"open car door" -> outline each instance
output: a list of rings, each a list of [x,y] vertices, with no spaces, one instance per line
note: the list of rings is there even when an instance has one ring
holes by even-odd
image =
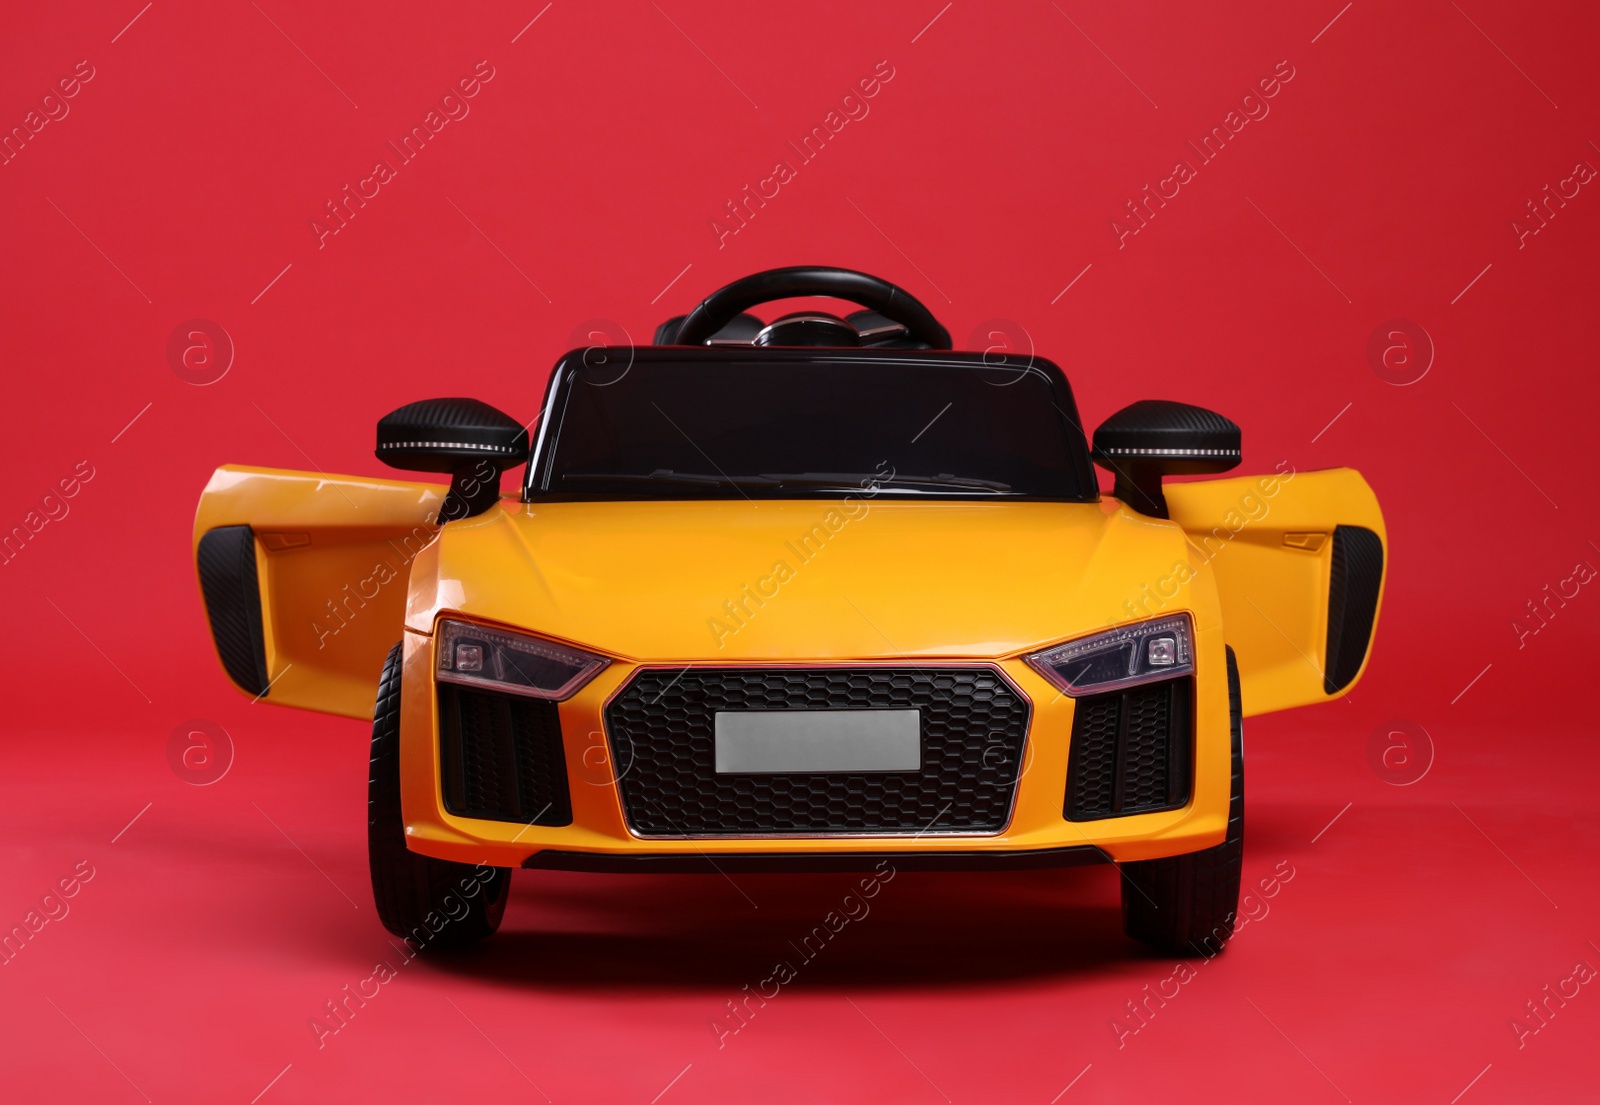
[[[1215,572],[1227,641],[1238,657],[1244,712],[1251,715],[1327,700],[1345,693],[1365,668],[1382,593],[1386,564],[1386,531],[1375,495],[1358,471],[1339,469],[1167,484],[1165,492],[1170,514],[1187,532],[1192,555]]]
[[[357,718],[371,718],[384,654],[401,638],[411,562],[437,535],[436,519],[447,488],[440,485],[226,465],[215,472],[200,500],[193,536],[199,581],[218,657],[233,682],[245,693],[271,702]]]

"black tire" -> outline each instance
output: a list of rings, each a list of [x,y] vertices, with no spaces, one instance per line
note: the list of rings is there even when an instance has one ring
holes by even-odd
[[[445,861],[413,852],[407,849],[401,808],[399,741],[402,661],[402,644],[396,644],[387,655],[381,676],[374,717],[369,778],[369,862],[374,900],[379,918],[388,931],[422,949],[462,947],[495,933],[501,922],[510,888],[510,869]]]
[[[1244,789],[1241,696],[1234,650],[1227,648],[1227,672],[1231,719],[1232,781],[1227,833],[1222,843],[1195,853],[1120,864],[1122,880],[1122,913],[1125,933],[1168,954],[1214,956],[1224,949],[1234,930],[1240,894],[1243,855]]]

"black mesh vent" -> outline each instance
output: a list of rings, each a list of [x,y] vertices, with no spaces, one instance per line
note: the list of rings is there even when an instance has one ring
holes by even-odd
[[[1384,550],[1381,540],[1376,533],[1366,528],[1340,525],[1334,530],[1330,581],[1326,654],[1325,693],[1334,694],[1349,685],[1358,673],[1365,658],[1372,633],[1383,573]]]
[[[440,713],[442,782],[446,810],[459,816],[551,826],[569,825],[572,820],[568,784],[557,704],[548,701],[440,683],[437,687]]]
[[[260,697],[267,695],[269,686],[265,656],[261,603],[253,532],[248,525],[216,527],[202,535],[196,551],[197,567],[209,623],[222,664],[232,680],[247,692]]]
[[[1030,705],[995,669],[984,667],[785,669],[781,668],[642,670],[606,709],[605,718],[628,824],[642,835],[762,835],[907,832],[1000,832],[1008,822],[1028,724]],[[829,708],[918,708],[923,766],[916,772],[797,774],[719,774],[715,771],[714,716],[720,710],[787,710]]]
[[[1189,800],[1191,784],[1192,704],[1193,680],[1185,677],[1076,700],[1064,814],[1069,821],[1085,821],[1181,807]]]

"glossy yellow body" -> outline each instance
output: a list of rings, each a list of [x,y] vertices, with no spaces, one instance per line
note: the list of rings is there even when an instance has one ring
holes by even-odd
[[[1172,521],[1141,516],[1109,498],[1094,504],[794,500],[524,504],[505,497],[483,515],[432,529],[443,488],[433,485],[232,467],[219,470],[202,500],[194,539],[216,525],[254,526],[272,686],[267,701],[369,718],[382,656],[402,636],[405,644],[401,738],[403,810],[411,849],[441,858],[514,867],[541,849],[619,853],[1015,850],[1095,844],[1120,861],[1183,853],[1221,842],[1226,823],[1230,760],[1224,643],[1238,653],[1247,713],[1321,701],[1330,537],[1335,524],[1361,525],[1384,534],[1376,502],[1360,475],[1344,469],[1169,486]],[[1026,760],[1010,825],[998,835],[641,840],[627,830],[607,751],[602,707],[640,665],[902,663],[994,662],[1033,704]],[[525,826],[453,816],[443,807],[433,678],[433,627],[446,614],[546,635],[610,657],[611,665],[559,708],[574,811],[570,827]],[[1195,787],[1185,808],[1079,824],[1062,818],[1073,704],[1020,659],[1027,652],[1116,624],[1182,610],[1192,612],[1196,631]]]

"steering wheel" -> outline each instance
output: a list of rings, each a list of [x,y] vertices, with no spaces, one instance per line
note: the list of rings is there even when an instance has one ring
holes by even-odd
[[[702,345],[742,312],[762,303],[780,299],[819,296],[839,298],[859,304],[906,328],[907,337],[937,351],[953,348],[949,333],[922,303],[905,290],[881,278],[853,270],[821,266],[796,266],[769,270],[744,277],[710,294],[686,316],[678,329],[675,345]]]

